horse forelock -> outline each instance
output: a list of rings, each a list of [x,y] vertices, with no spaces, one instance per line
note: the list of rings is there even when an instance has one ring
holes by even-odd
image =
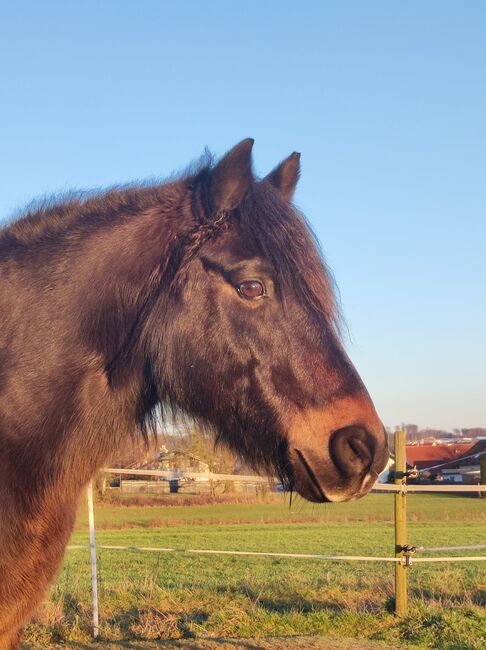
[[[305,216],[292,205],[282,200],[278,192],[270,183],[263,181],[257,183],[239,208],[237,217],[252,241],[256,242],[264,257],[270,261],[277,273],[279,282],[285,289],[284,293],[292,292],[311,316],[315,316],[320,322],[324,321],[339,338],[342,320],[335,281],[324,259],[318,242]]]
[[[192,194],[191,207],[195,224],[179,237],[173,247],[174,267],[169,278],[176,284],[191,260],[197,256],[205,243],[218,237],[237,221],[248,234],[250,240],[257,243],[264,257],[270,261],[284,286],[295,294],[311,314],[324,321],[339,338],[342,327],[342,318],[334,278],[325,261],[317,239],[304,215],[292,205],[282,199],[276,189],[267,181],[256,182],[245,199],[236,209],[214,215],[208,203],[207,192],[207,181],[211,167],[202,168],[190,181],[189,190]]]

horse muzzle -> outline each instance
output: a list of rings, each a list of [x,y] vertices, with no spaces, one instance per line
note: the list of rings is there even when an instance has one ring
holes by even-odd
[[[346,501],[359,498],[367,494],[386,465],[388,458],[388,444],[385,430],[375,411],[370,399],[367,395],[357,400],[344,399],[330,411],[308,413],[293,421],[293,428],[289,441],[288,454],[292,488],[306,499],[316,502],[335,501]],[[333,421],[345,425],[336,427],[332,426]],[[345,409],[342,414],[339,406]],[[351,423],[344,424],[346,419]]]

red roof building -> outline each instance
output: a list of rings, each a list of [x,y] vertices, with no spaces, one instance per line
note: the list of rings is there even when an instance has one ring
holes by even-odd
[[[456,460],[467,453],[474,445],[474,443],[466,444],[415,445],[406,447],[406,456],[407,464],[411,467],[416,467],[421,470],[441,464]]]

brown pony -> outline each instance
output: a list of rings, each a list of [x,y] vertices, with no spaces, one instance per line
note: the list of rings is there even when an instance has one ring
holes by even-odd
[[[365,495],[387,461],[385,433],[367,391],[341,345],[332,284],[306,222],[290,204],[299,173],[299,154],[293,154],[260,182],[253,177],[251,166],[252,139],[237,144],[218,164],[205,163],[179,179],[163,184],[115,189],[102,194],[71,197],[57,205],[42,205],[0,232],[0,648],[12,650],[20,643],[21,629],[57,571],[73,526],[78,496],[93,474],[134,431],[147,438],[154,409],[159,404],[187,411],[256,468],[278,473],[288,488],[315,502],[347,500]]]

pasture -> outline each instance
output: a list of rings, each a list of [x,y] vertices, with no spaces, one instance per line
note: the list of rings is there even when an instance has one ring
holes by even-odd
[[[385,642],[393,647],[403,644],[443,650],[476,649],[483,648],[486,634],[486,567],[485,563],[417,564],[410,569],[411,610],[402,621],[393,617],[393,564],[355,563],[261,557],[201,556],[188,554],[150,553],[103,550],[99,551],[101,638],[107,644],[97,643],[96,648],[112,648],[117,641],[141,642],[134,647],[153,648],[156,640],[230,638],[311,636],[318,642],[318,636]],[[106,544],[189,548],[385,556],[393,554],[393,500],[391,495],[372,494],[357,503],[314,506],[296,499],[290,508],[283,495],[268,503],[187,506],[96,504],[97,543]],[[32,648],[46,648],[62,642],[65,647],[90,647],[90,585],[89,550],[69,550],[59,576],[36,619],[27,626],[25,640]],[[419,494],[409,498],[409,540],[415,545],[436,546],[485,543],[486,500],[459,496]],[[86,507],[82,502],[71,544],[87,544]]]

